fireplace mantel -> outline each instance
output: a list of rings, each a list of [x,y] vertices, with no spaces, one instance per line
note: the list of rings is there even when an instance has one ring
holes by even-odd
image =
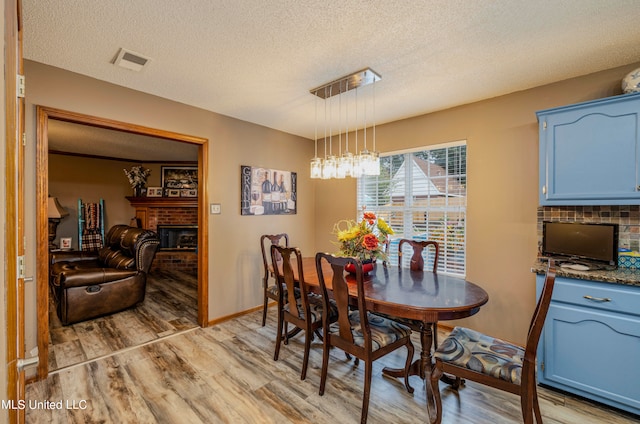
[[[198,197],[131,197],[127,196],[126,199],[130,202],[133,207],[151,207],[160,208],[183,207],[198,208]]]

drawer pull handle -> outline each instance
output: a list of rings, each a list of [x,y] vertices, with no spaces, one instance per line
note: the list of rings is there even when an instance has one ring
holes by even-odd
[[[613,299],[609,298],[599,298],[588,295],[586,295],[582,296],[586,299],[599,302],[609,302]]]

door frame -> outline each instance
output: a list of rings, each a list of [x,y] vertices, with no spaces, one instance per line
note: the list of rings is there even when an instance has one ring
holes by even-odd
[[[12,406],[7,413],[0,416],[7,418],[9,423],[23,423],[25,418],[24,409],[19,407],[25,398],[25,373],[20,363],[24,356],[24,313],[24,266],[24,147],[22,139],[24,133],[24,119],[25,113],[24,96],[19,94],[17,75],[23,75],[22,44],[22,7],[21,0],[10,0],[4,2],[4,30],[5,50],[4,54],[5,140],[5,225],[6,229],[4,234],[6,263],[4,276],[6,308],[6,395]],[[21,270],[18,264],[20,257],[23,265]]]
[[[48,123],[50,119],[149,136],[198,145],[198,278],[198,292],[197,296],[198,322],[199,327],[206,327],[208,323],[208,221],[207,207],[208,139],[138,125],[44,106],[36,106],[37,126],[36,167],[37,171],[36,184],[36,196],[37,256],[38,260],[37,279],[37,337],[39,360],[37,379],[44,379],[48,374],[49,306],[49,269],[47,201],[48,193]]]

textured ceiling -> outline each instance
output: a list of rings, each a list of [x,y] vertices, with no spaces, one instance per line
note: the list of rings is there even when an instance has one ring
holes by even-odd
[[[368,66],[382,76],[375,89],[375,117],[378,124],[431,112],[618,66],[640,61],[640,3],[636,0],[408,0],[404,1],[312,0],[135,0],[84,1],[74,0],[23,0],[25,58],[261,125],[310,138],[314,138],[316,99],[308,90]],[[123,69],[111,63],[121,47],[153,58],[141,73]]]

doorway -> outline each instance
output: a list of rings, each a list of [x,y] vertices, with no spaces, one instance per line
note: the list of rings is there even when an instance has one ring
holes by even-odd
[[[208,145],[207,139],[101,118],[53,108],[38,106],[36,110],[37,116],[37,133],[36,164],[38,171],[36,185],[36,193],[38,240],[37,254],[38,260],[37,271],[37,310],[38,328],[37,333],[39,357],[37,379],[43,379],[48,375],[49,337],[49,289],[47,211],[49,161],[49,122],[60,121],[143,136],[151,137],[170,142],[186,143],[197,146],[198,181],[197,196],[197,218],[199,230],[198,234],[197,267],[197,321],[199,326],[204,327],[208,324],[208,270],[207,266],[208,248],[208,217],[206,213],[206,193]]]

